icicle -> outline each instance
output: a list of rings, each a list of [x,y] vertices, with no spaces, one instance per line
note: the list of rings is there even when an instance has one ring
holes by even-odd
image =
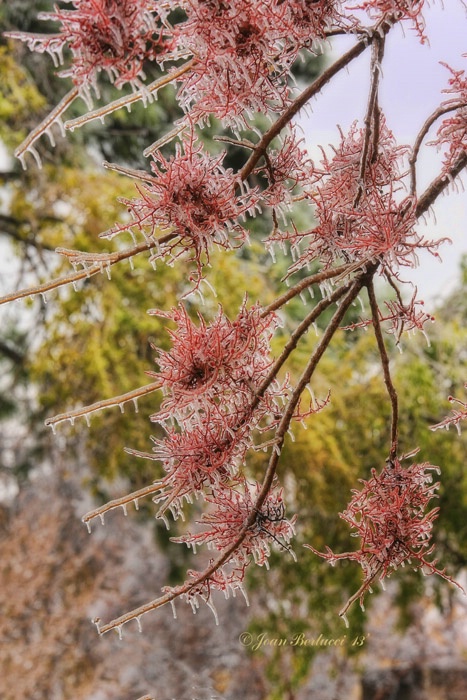
[[[104,514],[102,513],[100,513],[99,516],[102,526],[106,525],[105,524],[104,518]]]
[[[76,417],[72,416],[68,419],[72,427],[73,425],[74,427],[75,418]]]
[[[56,143],[55,144],[55,139],[53,135],[52,129],[50,126],[49,128],[45,130],[45,133],[49,139],[50,143],[52,147],[55,147]]]
[[[245,600],[245,602],[248,608],[250,605],[249,599],[247,593],[247,592],[242,583],[238,583],[238,588],[242,594]]]
[[[58,116],[55,122],[59,127],[62,138],[66,136],[66,132],[62,119],[59,117]]]
[[[346,617],[345,613],[341,613],[340,615],[342,618],[347,629],[349,629],[350,626],[349,623],[347,616]]]
[[[96,627],[99,634],[100,636],[100,623],[101,621],[99,617],[96,617],[92,619],[92,622]]]
[[[22,153],[17,156],[22,166],[23,170],[27,170],[25,155],[26,154]]]
[[[38,152],[37,151],[33,146],[30,146],[28,150],[33,156],[39,169],[42,169],[42,162]]]
[[[134,266],[133,257],[130,257],[129,260],[130,268],[133,272],[134,269]]]
[[[122,628],[121,624],[116,627],[116,630],[118,634],[119,640],[121,641],[123,637]]]
[[[138,408],[138,400],[137,398],[133,398],[132,400],[134,405],[135,411],[135,413],[138,413],[139,409]]]
[[[118,403],[121,412],[123,415],[124,411],[124,403],[120,403],[119,405]]]
[[[215,290],[210,283],[206,278],[204,278],[200,281],[205,284],[206,284],[212,293],[215,298],[217,298],[217,294]]]
[[[177,615],[175,607],[174,600],[170,600],[170,604],[172,609],[173,616],[175,620],[177,619]]]
[[[72,283],[73,289],[75,292],[78,292],[78,288],[77,281],[73,281]]]
[[[90,535],[92,531],[91,528],[91,523],[89,519],[85,524],[86,524],[87,530]]]
[[[109,262],[106,266],[106,272],[108,280],[111,280],[111,268]]]
[[[90,414],[85,414],[85,418],[88,429],[90,427],[91,421]]]
[[[218,616],[217,611],[214,604],[211,599],[207,599],[206,603],[213,613],[215,619],[215,623],[218,627],[219,625],[219,620]]]
[[[126,516],[128,515],[127,510],[127,506],[124,502],[122,505],[123,512],[125,517]]]
[[[168,520],[165,514],[163,512],[160,516],[160,517],[163,521],[165,525],[167,530],[170,530],[170,525]]]
[[[313,409],[314,410],[316,411],[317,407],[317,404],[315,395],[312,388],[311,388],[310,384],[307,384],[306,387],[305,387],[310,395]]]
[[[138,511],[139,509],[139,503],[138,498],[135,498],[133,501],[135,509],[136,510]]]
[[[140,633],[142,633],[142,627],[141,620],[141,616],[137,616],[136,619],[138,627],[139,634]]]
[[[44,304],[47,304],[47,301],[46,296],[44,292],[41,292],[41,297]]]
[[[52,430],[52,432],[55,436],[56,432],[56,425],[55,423],[51,423],[50,426]]]

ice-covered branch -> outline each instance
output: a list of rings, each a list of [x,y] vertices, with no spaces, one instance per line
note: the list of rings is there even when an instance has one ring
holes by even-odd
[[[54,430],[55,426],[60,423],[66,421],[73,423],[77,417],[85,417],[88,423],[90,415],[96,412],[109,408],[117,406],[122,410],[125,403],[132,402],[137,410],[137,400],[141,397],[160,389],[160,384],[155,382],[114,397],[96,402],[90,405],[59,414],[50,418],[45,421],[45,425],[50,427]]]

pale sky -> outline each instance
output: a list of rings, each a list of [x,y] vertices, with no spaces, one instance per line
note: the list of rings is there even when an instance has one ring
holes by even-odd
[[[467,69],[467,59],[461,55],[467,52],[467,11],[461,0],[445,0],[443,10],[441,2],[432,3],[425,13],[427,34],[431,45],[422,45],[412,29],[406,25],[404,34],[399,26],[392,29],[387,38],[380,91],[380,103],[386,115],[388,125],[400,143],[411,145],[424,121],[442,101],[441,90],[447,86],[450,72],[438,62],[444,61],[456,69]],[[312,111],[302,115],[300,120],[311,155],[319,158],[316,145],[334,143],[338,140],[336,124],[340,124],[345,131],[355,119],[361,120],[366,109],[369,80],[369,51],[366,51],[345,71],[334,79],[311,104]],[[407,270],[405,276],[417,284],[419,295],[427,301],[451,290],[458,275],[460,254],[467,253],[467,193],[461,191],[439,198],[436,207],[436,223],[432,215],[427,220],[426,236],[430,238],[450,237],[454,243],[441,248],[442,264],[427,253],[420,256],[420,266],[415,270]],[[423,188],[435,177],[439,169],[440,158],[435,149],[426,149],[418,169],[418,185]],[[327,60],[331,62],[354,44],[355,38],[340,37],[333,40],[333,49]],[[428,133],[428,141],[435,136],[437,125]],[[467,176],[462,178],[467,188]]]

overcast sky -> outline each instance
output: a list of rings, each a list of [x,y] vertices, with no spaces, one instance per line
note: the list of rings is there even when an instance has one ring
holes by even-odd
[[[467,53],[467,11],[461,0],[445,0],[443,9],[440,2],[431,3],[425,14],[430,46],[422,45],[412,29],[406,24],[404,34],[400,27],[396,27],[388,34],[383,65],[383,77],[380,90],[380,103],[386,115],[388,125],[400,143],[413,144],[416,135],[426,118],[441,103],[440,91],[447,86],[450,73],[439,62],[444,61],[456,69],[467,69],[467,59],[461,55]],[[300,121],[304,129],[308,146],[314,157],[316,144],[336,143],[337,139],[336,125],[340,124],[344,130],[356,119],[362,119],[366,108],[369,80],[369,51],[365,51],[345,72],[335,78],[312,103],[312,113],[302,116]],[[452,288],[458,275],[460,254],[467,251],[467,193],[460,191],[440,198],[436,206],[436,223],[433,216],[427,218],[426,236],[430,238],[450,237],[454,243],[441,248],[442,264],[427,253],[420,255],[420,268],[406,273],[418,286],[420,296],[428,301]],[[435,149],[425,149],[418,171],[419,187],[425,187],[439,171],[440,158]],[[329,63],[351,46],[356,39],[341,37],[334,40],[332,53],[327,57]],[[435,135],[436,126],[428,133],[428,141]],[[467,188],[467,176],[462,178]]]

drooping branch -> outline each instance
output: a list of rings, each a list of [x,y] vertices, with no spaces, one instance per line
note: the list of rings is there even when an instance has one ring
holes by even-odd
[[[256,392],[250,406],[250,412],[254,411],[294,349],[310,327],[328,307],[337,302],[350,290],[351,282],[347,286],[338,287],[330,296],[321,300],[297,327],[290,337],[279,356],[274,362],[268,374]],[[164,486],[164,481],[159,481],[144,489],[130,493],[94,509],[83,517],[83,521],[87,524],[96,517],[103,517],[105,513],[113,509],[124,506],[144,496],[156,493]],[[134,392],[129,392],[128,394],[101,402],[72,412],[62,414],[45,422],[49,425],[71,419],[81,415],[86,415],[93,411],[117,405],[124,401],[135,400]],[[148,393],[160,387],[157,382],[152,385],[147,385]],[[167,503],[155,517],[159,517],[167,509]],[[137,453],[131,450],[131,454],[144,457],[145,453]]]
[[[393,383],[390,371],[390,364],[382,332],[380,321],[379,310],[374,289],[373,281],[370,280],[367,287],[373,323],[373,327],[380,356],[384,380],[388,393],[390,399],[392,412],[391,431],[391,445],[389,457],[392,462],[397,457],[398,440],[398,423],[399,419],[398,398],[397,392]]]

